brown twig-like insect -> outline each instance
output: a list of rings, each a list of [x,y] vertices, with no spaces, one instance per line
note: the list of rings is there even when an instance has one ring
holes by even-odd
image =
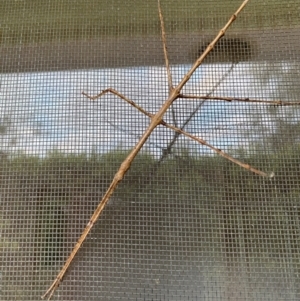
[[[208,147],[218,154],[247,170],[264,177],[272,177],[274,174],[268,174],[238,160],[221,150],[211,145],[203,139],[194,136],[179,128],[174,125],[170,125],[163,120],[164,115],[176,99],[181,98],[189,99],[216,100],[232,101],[255,102],[279,105],[289,105],[285,102],[279,101],[270,102],[266,101],[234,98],[204,96],[184,95],[181,93],[182,89],[189,80],[193,74],[202,63],[206,57],[212,50],[216,44],[225,34],[227,30],[237,17],[246,5],[249,0],[245,0],[234,14],[230,18],[226,24],[219,32],[216,36],[182,79],[177,86],[173,86],[168,57],[168,53],[166,43],[166,37],[163,16],[161,10],[160,0],[158,0],[158,11],[160,20],[164,54],[168,80],[169,94],[168,98],[156,114],[151,114],[129,99],[117,91],[111,88],[104,90],[99,94],[92,97],[84,93],[82,94],[94,101],[106,93],[112,93],[125,101],[150,118],[150,124],[135,146],[121,165],[105,194],[93,214],[79,239],[58,275],[50,287],[42,297],[50,299],[62,280],[73,259],[95,223],[108,202],[110,197],[130,167],[132,162],[156,127],[160,125],[164,126],[173,130],[177,133],[188,137]]]

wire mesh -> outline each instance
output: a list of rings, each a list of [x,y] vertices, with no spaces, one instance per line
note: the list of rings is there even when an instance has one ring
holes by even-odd
[[[60,286],[53,295],[52,300],[248,300],[300,300],[300,227],[299,152],[300,114],[299,110],[300,54],[300,6],[298,0],[268,1],[257,0],[249,2],[236,21],[183,88],[182,94],[209,97],[213,99],[177,99],[164,117],[165,121],[202,139],[237,159],[274,176],[270,178],[259,176],[221,157],[207,147],[160,125],[153,131],[73,261]],[[60,270],[128,152],[137,142],[149,124],[149,118],[115,95],[107,94],[94,102],[83,96],[82,91],[94,96],[107,87],[115,89],[152,114],[156,113],[168,97],[168,81],[164,58],[157,1],[79,0],[20,0],[0,2],[0,289],[0,300],[39,300]],[[168,51],[174,87],[242,2],[237,0],[208,1],[180,0],[163,0],[161,4],[166,30]],[[293,106],[277,105],[271,101],[294,102]],[[231,101],[219,100],[220,96],[229,97]],[[254,99],[271,103],[249,102]]]

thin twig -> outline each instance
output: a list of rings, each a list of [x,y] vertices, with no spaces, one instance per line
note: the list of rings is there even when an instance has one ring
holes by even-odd
[[[260,104],[264,104],[280,106],[293,106],[300,105],[300,101],[295,102],[291,102],[279,100],[264,100],[245,98],[230,97],[216,96],[209,96],[205,95],[205,96],[192,95],[188,95],[180,94],[178,98],[187,99],[196,99],[207,100],[218,101],[235,102],[256,103]]]
[[[245,0],[236,12],[232,15],[227,23],[220,31],[201,56],[197,60],[177,86],[173,88],[168,98],[156,114],[151,116],[151,120],[150,124],[140,139],[124,161],[115,175],[109,187],[93,214],[70,255],[67,259],[64,265],[54,281],[42,298],[46,298],[48,295],[48,301],[62,280],[73,259],[95,223],[108,202],[110,197],[131,166],[132,162],[155,128],[162,123],[163,116],[172,104],[179,96],[183,87],[213,48],[218,41],[225,33],[229,27],[234,21],[245,6],[249,0]],[[158,6],[160,10],[160,2],[158,1]]]

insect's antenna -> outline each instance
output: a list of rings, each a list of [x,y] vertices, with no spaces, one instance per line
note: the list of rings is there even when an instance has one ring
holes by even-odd
[[[166,68],[168,80],[169,94],[170,94],[173,89],[172,77],[170,69],[169,59],[168,56],[168,52],[166,42],[166,35],[164,21],[161,9],[161,5],[160,0],[158,0],[158,10],[160,21],[163,46],[164,55]]]

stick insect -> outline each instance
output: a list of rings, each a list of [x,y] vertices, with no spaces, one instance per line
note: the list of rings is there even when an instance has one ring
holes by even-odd
[[[164,121],[163,117],[166,112],[177,99],[191,99],[214,100],[265,103],[273,105],[281,105],[285,106],[299,104],[280,101],[268,101],[245,98],[235,98],[210,96],[184,95],[181,92],[188,81],[217,43],[225,34],[227,30],[247,4],[249,0],[245,0],[231,17],[225,25],[194,63],[190,69],[181,80],[177,86],[173,86],[172,78],[168,56],[165,27],[161,7],[160,0],[158,0],[158,13],[160,22],[164,56],[167,74],[169,95],[161,107],[155,115],[148,112],[131,100],[114,89],[110,88],[104,90],[96,96],[90,96],[83,92],[83,95],[92,100],[95,100],[108,93],[110,93],[122,99],[142,113],[150,118],[150,123],[144,133],[126,158],[120,166],[106,192],[94,212],[64,265],[50,287],[42,297],[50,299],[59,285],[73,260],[81,246],[107,204],[111,196],[118,185],[122,180],[129,169],[133,161],[153,131],[158,126],[164,126],[201,144],[209,148],[219,155],[249,171],[264,177],[273,177],[275,174],[268,174],[248,164],[244,163],[239,160],[234,158],[222,150],[217,148],[200,138],[190,134],[183,129],[179,128]]]

